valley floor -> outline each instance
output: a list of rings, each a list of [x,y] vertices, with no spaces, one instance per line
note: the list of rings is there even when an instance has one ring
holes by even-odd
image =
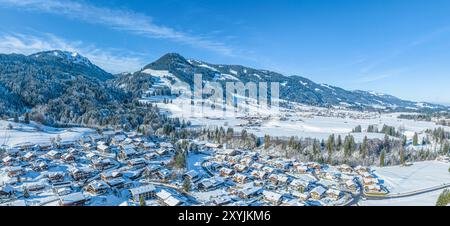
[[[450,184],[450,175],[449,171],[450,163],[447,163],[439,161],[426,161],[422,162],[416,162],[411,166],[397,166],[378,168],[380,167],[374,167],[375,173],[378,176],[384,181],[384,185],[389,189],[391,195],[412,193],[437,186],[446,184]],[[358,205],[369,206],[434,206],[438,197],[444,189],[439,189],[437,190],[414,195],[408,197],[377,200],[370,200],[360,201]]]
[[[194,125],[210,127],[231,127],[238,131],[245,129],[249,132],[261,137],[265,135],[284,137],[289,137],[294,136],[307,138],[327,139],[330,134],[345,136],[351,133],[355,138],[355,142],[361,142],[366,135],[370,139],[383,139],[385,134],[379,133],[372,133],[364,132],[369,125],[375,125],[381,129],[385,124],[397,128],[403,128],[403,132],[410,140],[415,133],[421,133],[427,129],[432,129],[440,127],[433,122],[418,121],[402,119],[397,118],[402,113],[384,113],[380,114],[372,112],[362,112],[339,109],[328,109],[316,107],[297,105],[295,110],[280,108],[280,112],[272,112],[266,109],[250,109],[250,113],[239,112],[235,115],[230,115],[224,114],[222,110],[197,106],[179,107],[188,104],[183,98],[173,99],[171,103],[157,103],[159,107],[173,117],[177,117],[189,121]],[[359,133],[352,133],[352,131],[358,124],[362,126],[363,132]],[[448,131],[450,131],[450,127],[443,127]]]

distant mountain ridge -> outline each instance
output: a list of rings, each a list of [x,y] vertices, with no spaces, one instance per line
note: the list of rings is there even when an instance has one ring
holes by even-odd
[[[145,66],[138,74],[149,70],[162,70],[167,71],[175,76],[182,81],[192,85],[194,73],[201,73],[204,80],[223,82],[230,81],[255,82],[280,82],[280,95],[281,99],[300,103],[310,105],[326,107],[337,106],[341,106],[358,110],[375,110],[398,111],[448,111],[449,107],[441,105],[428,103],[403,100],[390,95],[358,90],[354,91],[350,91],[337,87],[325,84],[318,84],[306,78],[297,75],[289,76],[266,70],[260,70],[239,65],[232,65],[212,64],[198,60],[186,59],[178,53],[168,53],[157,60]]]
[[[20,54],[0,54],[0,114],[12,116],[17,113],[31,112],[46,115],[48,122],[96,124],[108,124],[112,121],[116,123],[129,120],[123,118],[123,114],[131,116],[133,109],[132,103],[153,86],[157,77],[161,75],[161,70],[168,73],[174,77],[167,80],[169,88],[177,79],[192,85],[194,73],[202,73],[204,80],[222,82],[232,81],[253,82],[280,82],[280,98],[290,101],[309,105],[326,107],[339,106],[360,110],[411,111],[449,111],[449,107],[432,104],[402,100],[393,96],[364,91],[348,91],[341,88],[324,84],[318,84],[306,78],[299,76],[288,76],[266,70],[260,70],[238,65],[230,65],[212,64],[197,60],[187,59],[177,53],[170,53],[147,65],[141,70],[134,73],[123,73],[115,75],[110,74],[94,64],[88,59],[76,53],[57,50],[34,53],[28,56]],[[134,120],[131,124],[138,125],[142,120]],[[138,114],[146,114],[144,111]]]

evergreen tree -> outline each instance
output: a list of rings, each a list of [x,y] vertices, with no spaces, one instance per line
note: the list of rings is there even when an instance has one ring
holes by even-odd
[[[365,136],[362,143],[360,147],[360,154],[363,160],[364,159],[365,159],[368,153],[367,154],[368,150],[367,151],[368,147],[368,140],[367,136]]]
[[[342,140],[341,135],[338,135],[337,142],[337,149],[341,149],[342,145]]]
[[[27,124],[31,123],[30,122],[30,113],[26,112],[28,113],[25,113],[24,122]]]
[[[344,153],[345,157],[350,157],[353,153],[356,147],[355,140],[354,142],[354,137],[351,135],[347,135],[344,142]]]
[[[389,135],[385,134],[384,139],[384,144],[383,142],[384,149],[387,151],[385,152],[389,152],[391,148],[390,145],[391,147],[390,142]]]
[[[331,160],[333,152],[335,148],[334,146],[335,144],[335,135],[333,134],[331,135],[330,135],[327,141],[326,148],[328,152],[328,161],[330,164],[332,160]]]
[[[450,145],[449,142],[446,141],[443,145],[442,148],[441,153],[442,155],[446,155],[448,154],[450,149]]]
[[[270,146],[270,136],[269,135],[265,135],[264,138],[264,149],[268,149]]]
[[[313,147],[313,154],[315,158],[320,154],[320,143],[316,140],[314,140]]]
[[[361,133],[362,132],[362,128],[361,125],[359,125],[355,127],[352,132],[355,133]]]
[[[416,132],[413,137],[413,145],[416,146],[418,145],[418,135]]]
[[[139,196],[139,205],[142,206],[146,206],[146,202],[145,201],[144,196]]]
[[[183,186],[182,184],[183,189],[185,192],[189,192],[191,188],[191,182],[187,177],[183,182]]]
[[[436,203],[436,206],[447,206],[450,202],[450,190],[446,189],[439,195],[439,196]]]
[[[333,134],[331,135],[330,135],[327,141],[326,146],[327,151],[330,153],[335,149],[335,135]]]
[[[402,166],[405,162],[404,149],[403,145],[402,147],[401,145],[399,153],[400,157],[400,164],[402,164]]]
[[[405,147],[407,142],[407,138],[408,137],[404,136],[402,138],[402,146]]]
[[[232,137],[233,139],[234,132],[233,128],[229,127],[228,126],[226,134],[227,140],[227,141],[231,141]]]
[[[294,136],[291,136],[288,142],[288,147],[293,148],[295,148],[295,140]]]
[[[186,153],[184,151],[180,150],[176,152],[176,154],[174,158],[175,158],[174,164],[175,162],[175,167],[179,169],[182,169],[186,167]]]
[[[385,150],[382,150],[382,151],[380,155],[380,167],[384,167],[385,165]]]
[[[29,198],[30,196],[28,189],[28,188],[25,187],[24,190],[23,194],[24,198]]]

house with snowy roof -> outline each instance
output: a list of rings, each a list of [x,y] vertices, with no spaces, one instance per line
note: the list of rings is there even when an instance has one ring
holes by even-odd
[[[310,191],[310,195],[313,199],[318,200],[320,200],[324,195],[327,190],[327,189],[322,186],[318,186],[316,187]]]
[[[276,192],[265,190],[262,192],[264,199],[264,200],[269,202],[273,205],[279,205],[281,202],[282,198],[282,194]]]
[[[94,181],[93,181],[88,185],[86,190],[92,194],[99,195],[104,194],[108,191],[109,187],[104,181],[100,181],[96,180]]]
[[[77,193],[72,193],[67,195],[61,196],[59,198],[59,205],[62,206],[80,206],[85,204],[88,200],[81,192],[75,192]]]
[[[138,201],[142,198],[145,200],[153,198],[157,197],[156,196],[156,189],[154,185],[146,185],[134,188],[133,188],[129,190],[133,201]]]

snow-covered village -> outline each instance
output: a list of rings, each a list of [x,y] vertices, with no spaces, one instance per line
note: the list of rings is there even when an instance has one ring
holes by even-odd
[[[185,157],[186,165],[184,170],[175,169],[171,166],[175,155],[174,144],[167,142],[161,137],[146,137],[136,132],[104,131],[100,134],[95,132],[85,134],[74,140],[63,141],[59,135],[49,143],[38,144],[27,142],[17,144],[13,147],[6,147],[2,161],[1,178],[1,191],[2,205],[159,205],[291,205],[343,205],[352,203],[362,192],[386,193],[379,180],[366,166],[353,168],[347,165],[333,167],[312,162],[305,163],[263,155],[245,150],[229,149],[216,144],[192,140],[180,140],[197,146],[196,150],[187,153]]]
[[[368,165],[329,164],[325,161],[304,161],[281,154],[277,148],[270,145],[265,137],[262,145],[250,148],[232,148],[232,142],[219,142],[197,134],[196,138],[174,139],[167,135],[122,129],[55,128],[41,125],[33,121],[29,122],[23,117],[1,121],[0,137],[4,143],[1,150],[0,187],[0,199],[3,206],[91,205],[100,206],[200,206],[333,206],[368,205],[433,205],[442,190],[450,185],[449,156],[439,154],[436,158],[417,162],[405,161],[396,166]],[[433,145],[413,144],[415,138],[411,137],[405,144],[409,151]],[[242,131],[229,134],[230,128],[226,134],[241,139]],[[199,131],[195,125],[189,125],[187,130]],[[210,133],[222,133],[217,128]],[[333,145],[345,145],[336,140]],[[349,135],[359,132],[349,131]]]
[[[450,27],[446,24],[450,19],[450,1],[384,1],[264,0],[228,1],[172,0],[168,1],[0,0],[0,148],[0,208],[11,209],[15,206],[91,206],[66,209],[90,209],[94,206],[127,206],[137,211],[157,206],[172,216],[160,219],[176,219],[170,211],[179,210],[188,218],[188,211],[217,220],[222,216],[214,210],[238,211],[238,218],[252,216],[283,219],[284,209],[336,209],[347,206],[450,206],[450,63]],[[323,218],[355,221],[356,211],[336,218],[323,212],[316,219],[304,212],[302,217],[319,221]],[[372,213],[363,215],[378,220],[387,219],[386,215]],[[298,217],[296,212],[285,219]]]

